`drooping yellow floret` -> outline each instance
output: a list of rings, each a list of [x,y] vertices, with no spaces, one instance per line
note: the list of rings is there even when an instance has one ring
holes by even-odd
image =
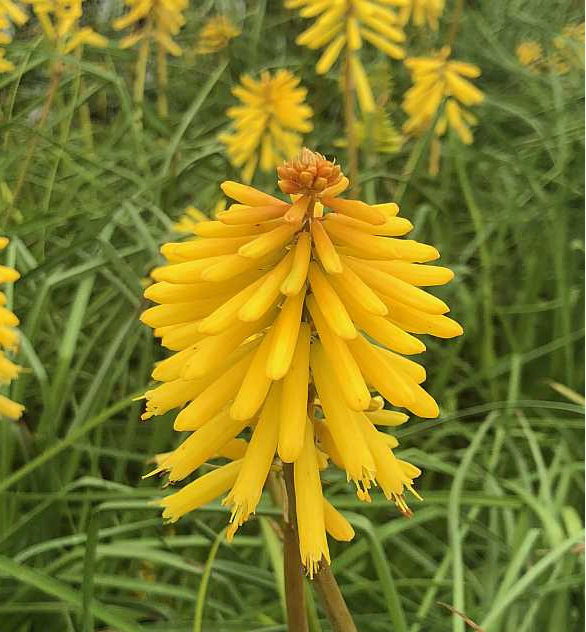
[[[523,42],[516,47],[516,55],[520,63],[524,66],[534,70],[543,59],[543,51],[541,45],[535,41],[532,40]]]
[[[254,513],[270,471],[279,472],[282,462],[293,464],[300,555],[310,576],[329,558],[326,532],[338,540],[350,540],[354,534],[351,524],[323,498],[319,474],[330,462],[343,470],[362,501],[368,502],[373,488],[377,485],[405,516],[411,514],[405,498],[407,490],[417,496],[412,483],[421,471],[393,455],[399,441],[375,426],[392,428],[408,421],[405,413],[384,408],[384,401],[430,419],[440,414],[436,403],[421,385],[426,378],[425,368],[405,355],[424,352],[425,346],[414,334],[425,333],[447,338],[462,334],[460,324],[446,316],[449,306],[422,288],[448,283],[454,274],[447,268],[426,263],[440,257],[434,247],[404,238],[412,227],[393,203],[372,205],[340,197],[349,184],[336,163],[304,148],[297,157],[278,167],[279,187],[288,198],[282,199],[235,182],[222,183],[222,191],[236,202],[214,220],[195,225],[196,238],[161,248],[169,263],[152,271],[156,282],[144,295],[159,304],[146,310],[142,318],[175,354],[156,365],[152,377],[163,383],[147,392],[144,419],[182,407],[175,420],[175,429],[192,433],[176,450],[158,458],[156,472],[168,471],[171,482],[184,479],[206,462],[221,458],[236,460],[207,474],[161,501],[165,517],[172,520],[226,492],[224,502],[231,510],[229,537]]]
[[[448,128],[452,129],[464,143],[469,144],[474,140],[470,127],[476,123],[476,119],[466,108],[482,103],[484,94],[469,81],[478,77],[482,74],[480,68],[472,64],[450,60],[450,47],[443,47],[439,53],[432,57],[410,58],[404,63],[412,75],[413,85],[405,94],[402,106],[409,118],[404,125],[403,129],[406,134],[419,134],[428,129],[436,117],[437,112],[445,99],[445,108],[434,129],[436,136],[443,136]]]
[[[266,70],[257,81],[248,75],[241,76],[241,84],[233,89],[233,94],[240,100],[241,105],[229,108],[226,113],[233,121],[234,131],[219,135],[220,141],[226,146],[229,157],[234,166],[242,169],[242,177],[245,182],[251,182],[258,165],[265,172],[272,170],[285,160],[294,156],[301,147],[302,135],[311,131],[313,126],[310,120],[313,114],[312,109],[304,103],[307,92],[305,88],[300,87],[300,80],[287,70],[279,70],[273,75]]]
[[[6,354],[15,352],[18,347],[18,334],[15,328],[19,325],[19,320],[14,313],[5,306],[7,299],[6,295],[0,290],[0,389],[5,385],[9,385],[11,381],[17,378],[22,368],[11,361]],[[0,394],[0,419],[4,417],[9,419],[16,420],[20,418],[24,410],[24,406],[13,401],[4,395]],[[20,278],[20,274],[14,269],[0,264],[0,285],[6,283],[13,283]],[[9,240],[5,237],[0,236],[0,252],[7,247]]]
[[[218,15],[208,19],[199,33],[198,40],[194,51],[200,54],[210,54],[215,53],[227,47],[231,39],[238,37],[242,31],[234,25],[227,16],[222,15]]]

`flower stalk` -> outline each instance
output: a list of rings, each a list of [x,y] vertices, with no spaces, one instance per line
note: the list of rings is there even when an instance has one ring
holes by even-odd
[[[358,181],[358,146],[356,136],[355,105],[355,82],[350,61],[350,55],[349,52],[346,56],[344,71],[344,103],[345,125],[347,152],[348,172],[350,183],[349,196],[355,199],[358,198],[360,191]]]

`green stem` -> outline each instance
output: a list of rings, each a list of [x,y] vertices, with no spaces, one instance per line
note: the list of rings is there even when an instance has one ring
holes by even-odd
[[[331,626],[332,632],[357,632],[357,629],[352,618],[336,580],[329,565],[325,560],[322,560],[319,571],[314,576],[313,581],[322,603]]]
[[[357,198],[360,191],[358,182],[359,178],[358,165],[358,149],[355,131],[356,127],[355,122],[355,87],[350,58],[350,53],[346,53],[344,76],[344,104],[346,145],[348,164],[348,172],[350,183],[350,197]]]
[[[308,632],[308,626],[306,614],[303,578],[303,569],[300,556],[296,524],[297,524],[296,514],[293,463],[283,463],[283,471],[286,493],[286,512],[283,526],[284,544],[284,560],[285,592],[287,615],[288,632]]]

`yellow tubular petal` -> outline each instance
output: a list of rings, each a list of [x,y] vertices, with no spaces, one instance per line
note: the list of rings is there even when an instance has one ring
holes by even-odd
[[[329,279],[337,293],[345,304],[353,300],[359,304],[367,311],[375,315],[384,316],[389,312],[386,306],[371,288],[349,267],[345,266],[341,275],[333,276]]]
[[[397,411],[393,411],[385,409],[381,409],[381,410],[365,413],[368,418],[373,424],[377,425],[390,426],[394,427],[399,426],[408,421],[409,417],[405,414]]]
[[[192,323],[188,323],[161,328],[155,330],[155,336],[160,334],[162,346],[174,351],[180,351],[198,342],[207,336],[198,329],[200,321],[195,321]]]
[[[12,268],[6,266],[0,265],[0,283],[12,283],[16,281],[20,278],[20,273],[16,270]]]
[[[163,518],[173,523],[185,514],[198,508],[210,502],[227,491],[233,484],[242,466],[242,461],[238,460],[220,467],[198,478],[184,487],[179,491],[160,500],[159,505],[164,507]]]
[[[326,535],[322,492],[316,450],[314,445],[313,428],[311,422],[306,419],[304,443],[300,454],[294,465],[294,478],[297,522],[301,560],[311,578],[318,569],[323,558],[329,563],[330,559]]]
[[[423,265],[393,260],[395,261],[373,261],[368,263],[378,269],[406,282],[416,286],[436,286],[445,284],[452,280],[454,276],[453,271],[448,268],[444,267],[429,265]]]
[[[363,66],[359,59],[356,55],[350,55],[350,66],[352,70],[357,95],[360,108],[364,115],[374,112],[376,110],[376,106],[368,78]]]
[[[306,214],[311,198],[310,196],[302,196],[293,203],[285,215],[284,218],[286,222],[296,224],[302,222]]]
[[[290,241],[295,233],[299,231],[301,225],[297,224],[286,224],[260,236],[240,248],[238,252],[239,256],[255,259],[259,258],[273,251],[281,248]]]
[[[409,240],[403,240],[387,237],[369,235],[336,222],[327,222],[325,226],[326,230],[335,243],[340,243],[349,246],[352,250],[360,252],[360,256],[366,259],[397,259],[409,261],[424,262],[439,258],[439,253],[434,247]]]
[[[416,310],[394,301],[389,300],[385,302],[389,308],[389,319],[394,322],[400,327],[410,332],[428,334],[447,339],[459,336],[463,334],[463,328],[458,322],[448,317],[441,315],[435,315]]]
[[[256,348],[223,373],[197,396],[192,402],[179,413],[175,420],[174,429],[178,431],[189,430],[194,430],[200,427],[207,421],[212,418],[227,405],[229,401],[233,399],[240,387],[254,356]]]
[[[214,336],[209,336],[194,345],[190,358],[184,363],[182,376],[184,380],[202,376],[224,363],[227,357],[248,338],[262,330],[271,323],[275,316],[275,312],[273,311],[263,318],[251,323],[239,323],[221,334]]]
[[[337,336],[346,339],[351,339],[356,337],[357,333],[356,329],[342,302],[320,269],[318,263],[311,261],[309,268],[309,280],[313,294],[328,325]]]
[[[4,417],[15,421],[19,419],[22,415],[25,409],[23,405],[13,401],[6,397],[0,394],[0,417]]]
[[[355,533],[353,528],[345,517],[324,498],[324,517],[326,530],[329,535],[338,541],[351,541],[354,537]]]
[[[140,320],[147,325],[154,328],[183,323],[193,321],[209,314],[215,310],[226,298],[225,296],[221,296],[214,298],[202,299],[198,301],[183,303],[178,303],[159,305],[150,308],[144,311],[140,316]]]
[[[321,405],[327,420],[327,426],[347,473],[348,478],[353,480],[357,485],[368,486],[369,482],[374,479],[375,467],[374,462],[362,435],[355,423],[353,412],[346,407],[344,401],[340,399],[339,394],[341,383],[336,379],[336,375],[321,344],[315,342],[311,347],[310,361],[312,374]]]
[[[194,283],[203,280],[202,272],[211,266],[219,263],[225,258],[222,256],[172,264],[155,268],[151,273],[151,277],[156,281],[165,281],[171,283],[187,284]],[[241,272],[245,270],[238,270]]]
[[[290,270],[293,259],[293,253],[291,250],[272,271],[268,273],[262,278],[263,282],[259,287],[238,312],[238,319],[249,322],[258,320],[275,302],[280,295],[280,287]]]
[[[317,74],[324,74],[328,72],[338,58],[346,42],[346,36],[342,34],[336,37],[328,46],[316,64],[316,70]]]
[[[367,334],[382,344],[390,348],[394,351],[408,355],[418,354],[424,352],[426,348],[424,344],[413,336],[407,333],[384,317],[377,316],[370,313],[363,309],[358,303],[351,299],[345,302],[350,315],[355,324]]]
[[[248,442],[242,439],[235,438],[231,440],[225,445],[219,449],[216,455],[218,457],[222,457],[226,458],[230,460],[238,460],[243,458],[246,452],[248,446]]]
[[[349,185],[349,181],[347,177],[342,176],[339,182],[323,190],[320,196],[320,201],[321,199],[323,204],[322,198],[334,198],[343,192],[347,189]]]
[[[384,356],[387,362],[397,370],[406,374],[419,385],[426,380],[426,372],[423,366],[413,361],[387,349],[379,348],[378,352]]]
[[[311,232],[317,253],[324,268],[328,274],[338,274],[342,272],[342,264],[340,258],[322,225],[321,221],[313,221],[311,227]]]
[[[255,238],[255,235],[247,235],[249,236],[224,238],[201,238],[179,243],[170,243],[164,244],[161,248],[161,253],[169,260],[191,260],[202,259],[227,254],[235,253],[240,247]]]
[[[260,500],[264,484],[268,476],[275,454],[279,429],[280,401],[280,384],[274,384],[269,393],[258,421],[255,427],[244,458],[242,467],[235,483],[227,497],[222,501],[223,505],[230,507],[231,513],[230,526],[227,533],[228,541],[232,539],[237,528],[247,520],[251,513],[254,513]]]
[[[261,222],[265,222],[280,218],[287,212],[289,206],[284,203],[278,205],[258,206],[258,207],[242,205],[233,205],[230,210],[218,213],[218,221],[229,226],[252,225],[256,225]]]
[[[219,238],[229,238],[246,236],[258,234],[264,232],[263,227],[267,224],[254,224],[232,225],[228,225],[220,221],[204,221],[194,225],[193,230],[195,234],[202,237]]]
[[[289,369],[297,342],[306,290],[304,286],[301,292],[287,298],[273,327],[274,331],[271,347],[269,351],[266,368],[266,376],[274,380],[278,380],[285,376]]]
[[[321,199],[323,205],[332,209],[338,213],[349,216],[368,223],[376,225],[381,225],[386,222],[386,218],[385,214],[375,208],[357,200],[348,200],[322,194]]]
[[[303,446],[308,397],[310,337],[311,331],[309,324],[302,322],[297,338],[297,342],[290,367],[283,381],[278,449],[279,456],[283,462],[294,462],[298,457]],[[279,337],[275,335],[274,343]]]
[[[399,217],[389,217],[384,224],[378,225],[373,225],[367,222],[362,221],[349,216],[336,213],[329,213],[326,217],[326,222],[332,221],[341,223],[355,229],[372,235],[387,236],[402,236],[412,230],[413,226],[409,220]]]
[[[384,214],[387,218],[391,218],[396,216],[399,212],[399,206],[395,203],[389,202],[391,203],[382,203],[370,205],[375,209]]]
[[[169,481],[174,482],[185,478],[213,456],[224,445],[230,440],[236,437],[244,428],[247,422],[233,419],[225,412],[216,416],[190,435],[180,446],[169,455],[152,474],[167,470],[169,474]]]
[[[319,446],[328,456],[339,469],[344,470],[345,466],[341,456],[338,451],[327,424],[324,420],[320,421],[314,420],[314,428],[316,436],[319,442]]]
[[[385,296],[400,303],[431,314],[441,315],[449,311],[449,307],[441,300],[419,288],[370,266],[368,262],[352,258],[344,258],[344,264],[350,267],[377,292],[385,295],[380,298],[386,305]]]
[[[346,343],[331,331],[314,297],[310,296],[306,301],[320,338],[331,364],[335,369],[336,374],[340,383],[342,395],[351,409],[358,411],[365,410],[369,407],[371,396],[356,361],[350,352]]]
[[[220,186],[225,195],[230,198],[234,199],[243,204],[253,206],[280,205],[284,205],[283,201],[279,199],[258,190],[250,186],[231,181],[225,181]]]
[[[224,331],[238,320],[238,313],[241,308],[257,290],[263,282],[262,277],[244,289],[224,303],[208,316],[201,321],[198,328],[200,332],[211,334],[218,334]]]
[[[232,405],[230,411],[231,416],[237,419],[249,419],[254,416],[265,400],[271,384],[272,380],[266,376],[266,365],[268,354],[273,336],[275,330],[271,329],[265,335],[260,345],[256,351]]]
[[[292,267],[287,277],[281,286],[281,292],[288,296],[295,295],[300,292],[305,283],[307,276],[311,253],[311,239],[308,232],[299,232],[297,240]]]
[[[258,277],[257,273],[263,269],[272,265],[282,257],[282,251],[278,251],[257,259],[248,259],[237,254],[227,255],[202,271],[201,276],[202,280],[209,282],[214,282],[218,283],[229,280],[236,282],[241,279],[247,278],[247,275]]]

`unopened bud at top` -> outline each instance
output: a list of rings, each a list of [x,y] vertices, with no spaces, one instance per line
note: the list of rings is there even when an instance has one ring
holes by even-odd
[[[304,147],[295,159],[287,162],[277,168],[279,180],[278,185],[282,192],[288,194],[318,194],[339,182],[343,176],[340,166],[328,160],[322,155]]]

